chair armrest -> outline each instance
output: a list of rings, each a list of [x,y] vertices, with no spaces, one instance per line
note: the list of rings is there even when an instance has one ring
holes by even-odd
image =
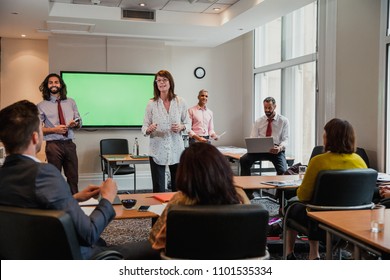
[[[307,205],[309,211],[312,210],[322,211],[329,210],[351,210],[366,209],[370,209],[375,204],[373,203],[369,203],[369,204],[354,206],[324,206],[308,204]]]

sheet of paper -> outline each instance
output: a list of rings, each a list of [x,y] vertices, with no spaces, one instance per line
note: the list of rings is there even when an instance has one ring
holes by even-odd
[[[239,154],[243,154],[247,153],[247,149],[243,148],[236,147],[232,146],[217,146],[218,150],[222,153],[228,153]]]
[[[225,131],[219,135],[217,135],[218,140],[219,139],[224,135],[226,134],[226,131]]]
[[[390,175],[385,173],[378,173],[378,176],[377,181],[382,182],[386,182],[390,181]]]
[[[90,198],[90,199],[83,202],[79,202],[79,205],[82,206],[95,206],[99,204],[99,201],[98,200],[94,198]]]
[[[149,211],[154,213],[160,216],[161,216],[161,215],[165,208],[167,204],[164,203],[164,204],[155,205],[151,205],[148,210]]]
[[[86,215],[90,216],[90,215],[93,211],[95,208],[96,207],[85,206],[81,207],[81,208]]]
[[[300,186],[302,182],[302,180],[298,179],[298,180],[280,181],[275,181],[261,182],[261,184],[269,185],[278,187],[289,186]]]

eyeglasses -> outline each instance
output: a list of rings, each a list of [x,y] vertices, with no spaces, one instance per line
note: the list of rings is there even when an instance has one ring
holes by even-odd
[[[154,81],[157,83],[165,83],[169,81],[167,78],[161,78],[163,79],[158,79]]]

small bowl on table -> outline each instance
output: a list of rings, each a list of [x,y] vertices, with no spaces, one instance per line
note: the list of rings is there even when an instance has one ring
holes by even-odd
[[[136,205],[137,201],[136,199],[123,199],[122,201],[121,199],[122,206],[126,209],[131,209]]]

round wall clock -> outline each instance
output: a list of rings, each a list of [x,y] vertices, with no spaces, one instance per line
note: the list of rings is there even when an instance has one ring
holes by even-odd
[[[194,73],[195,77],[199,79],[201,79],[205,76],[206,72],[204,68],[202,67],[197,67],[196,69],[195,67]]]

